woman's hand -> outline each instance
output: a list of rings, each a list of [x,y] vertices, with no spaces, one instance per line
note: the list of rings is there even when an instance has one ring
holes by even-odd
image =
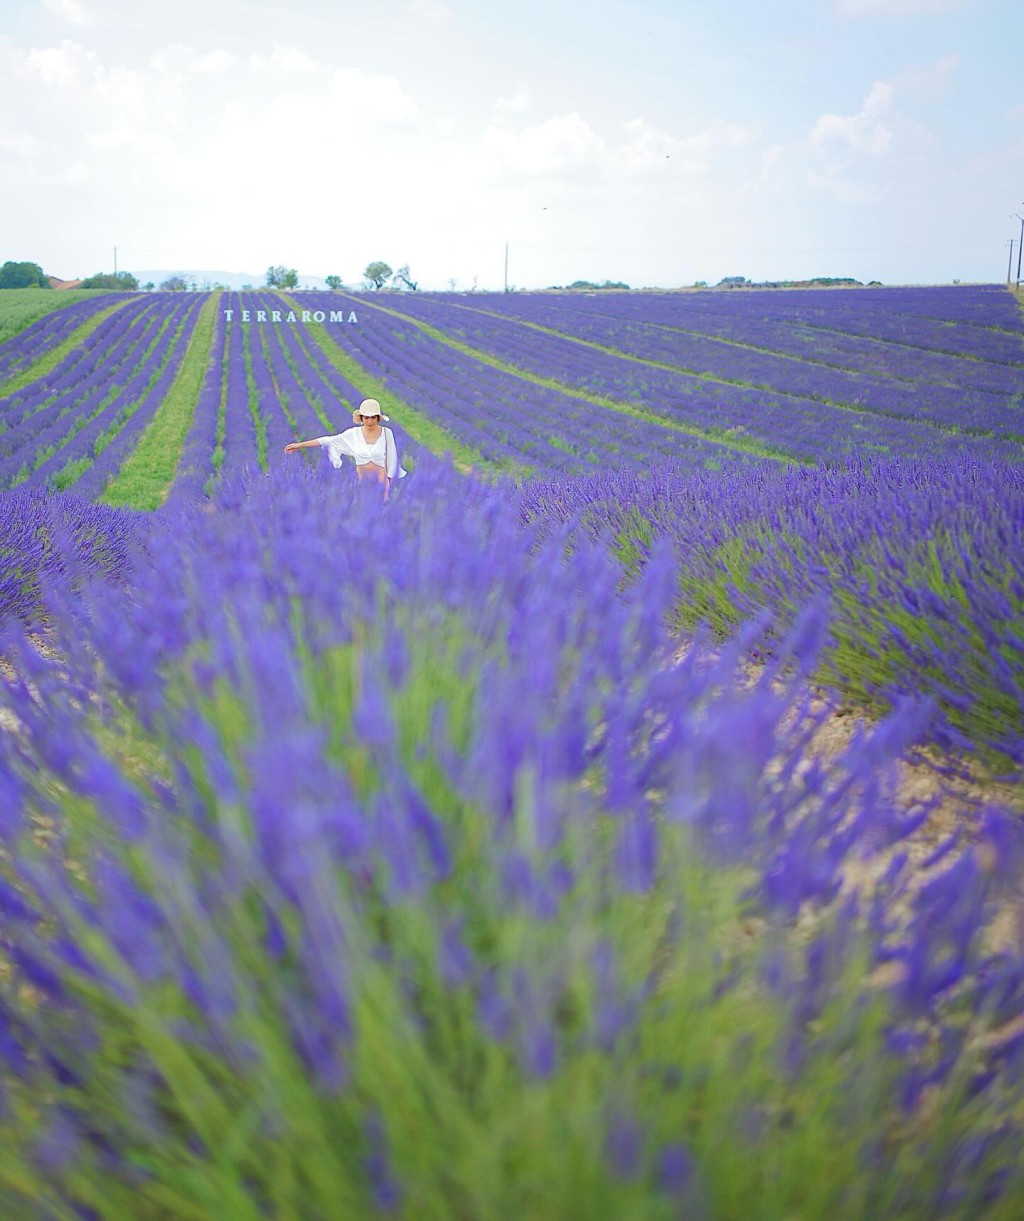
[[[284,448],[284,454],[290,454],[295,452],[304,447],[299,443],[294,442],[287,444]]]

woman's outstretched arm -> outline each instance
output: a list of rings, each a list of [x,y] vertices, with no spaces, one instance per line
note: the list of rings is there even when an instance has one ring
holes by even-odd
[[[291,442],[284,447],[284,453],[289,454],[305,448],[315,448],[320,446],[320,439],[312,439],[303,441]]]

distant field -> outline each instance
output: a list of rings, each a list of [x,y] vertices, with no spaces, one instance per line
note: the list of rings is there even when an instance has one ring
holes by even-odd
[[[386,399],[403,444],[413,459],[417,445],[454,454],[466,465],[527,474],[644,466],[663,461],[703,470],[768,458],[801,464],[885,456],[1024,459],[1024,327],[1015,298],[1000,287],[661,294],[299,294],[288,300],[269,292],[218,296],[211,324],[189,350],[191,400],[174,408],[189,416],[166,480],[209,489],[222,471],[277,464],[286,441],[342,428],[354,403],[369,392]],[[74,486],[117,435],[120,465],[167,394],[152,384],[158,369],[177,368],[192,333],[176,321],[196,295],[141,294],[131,297],[82,344],[57,320],[83,322],[94,301],[34,322],[0,347],[0,486]],[[109,453],[88,494],[97,496],[117,474]],[[329,305],[354,322],[301,322]],[[68,351],[44,376],[31,376],[60,341]],[[640,452],[633,437],[643,424]],[[134,409],[144,392],[147,410]]]

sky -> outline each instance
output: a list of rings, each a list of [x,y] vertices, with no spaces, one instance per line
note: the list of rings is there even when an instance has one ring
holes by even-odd
[[[533,289],[585,280],[670,288],[741,275],[756,281],[842,276],[893,283],[995,282],[1005,279],[1024,204],[1024,4],[1016,0],[523,0],[508,5],[462,0],[4,0],[0,17],[0,260],[31,261],[65,280],[117,269],[223,270],[262,276],[272,264],[357,285],[370,260],[407,267],[422,289]]]

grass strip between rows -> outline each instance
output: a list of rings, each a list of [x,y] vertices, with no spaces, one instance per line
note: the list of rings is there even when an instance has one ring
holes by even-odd
[[[464,472],[472,470],[478,473],[523,473],[523,467],[514,471],[483,456],[478,450],[457,438],[430,418],[399,398],[384,379],[374,377],[323,328],[309,328],[306,333],[312,342],[316,343],[334,368],[352,384],[361,388],[365,395],[385,402],[401,415],[402,426],[412,439],[436,455],[449,455],[458,469]],[[281,293],[290,308],[299,312],[303,306]],[[358,404],[345,404],[354,409]],[[360,307],[366,303],[358,301]]]
[[[180,461],[186,437],[192,423],[211,352],[220,293],[212,293],[203,304],[176,377],[165,399],[144,431],[137,445],[99,498],[99,503],[148,510],[156,509],[164,502]]]
[[[126,306],[130,300],[134,300],[135,294],[125,294],[123,299],[114,302],[110,307],[99,312],[84,322],[68,337],[20,372],[16,374],[6,382],[0,383],[0,397],[7,397],[31,383],[44,377],[65,359],[74,349],[82,344],[110,315]]]
[[[815,465],[814,460],[780,448],[745,439],[727,431],[669,420],[651,413],[645,404],[629,403],[580,390],[554,378],[543,376],[504,361],[479,348],[454,338],[430,324],[380,304],[360,301],[365,305],[411,324],[436,341],[500,371],[523,380],[629,417],[635,421],[639,415],[645,422],[675,432],[697,437],[726,448],[780,461],[809,466]],[[579,340],[548,330],[549,334],[643,365],[669,369],[673,367],[627,355],[584,340]],[[546,328],[530,323],[526,325],[543,332]]]

